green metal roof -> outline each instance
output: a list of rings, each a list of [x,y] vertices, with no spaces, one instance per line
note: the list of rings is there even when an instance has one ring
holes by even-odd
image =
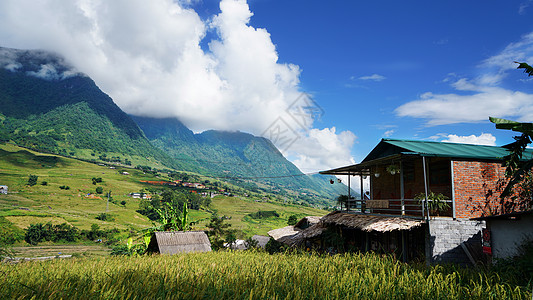
[[[373,149],[361,163],[320,172],[322,174],[354,174],[367,175],[369,166],[380,160],[393,159],[397,159],[405,155],[439,157],[478,160],[501,161],[503,157],[509,154],[509,151],[503,147],[453,143],[441,142],[412,140],[388,139],[382,139],[378,145]],[[523,155],[523,160],[533,159],[533,150],[527,148]]]
[[[387,156],[394,154],[405,153],[413,154],[423,156],[446,157],[453,158],[464,158],[480,160],[500,160],[509,153],[505,147],[465,144],[442,142],[426,141],[410,140],[388,139],[382,139],[380,142],[363,161],[364,162]],[[524,154],[523,159],[529,159],[533,158],[533,151],[528,149]]]

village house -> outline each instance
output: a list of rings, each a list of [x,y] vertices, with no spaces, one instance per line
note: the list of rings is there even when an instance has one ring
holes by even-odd
[[[508,154],[508,150],[502,147],[410,140],[382,139],[361,163],[319,172],[328,175],[346,175],[348,179],[348,199],[344,205],[344,210],[335,212],[323,217],[319,223],[299,232],[291,237],[286,244],[324,247],[324,234],[330,234],[329,239],[338,235],[344,239],[344,248],[362,251],[372,250],[389,253],[395,253],[404,260],[416,259],[425,256],[427,263],[448,261],[468,264],[481,258],[481,231],[485,226],[485,221],[477,218],[504,212],[499,197],[501,191],[505,184],[505,169],[502,165],[502,158]],[[351,183],[354,179],[359,181],[361,198],[355,200],[350,194]],[[524,160],[533,157],[532,150],[525,153]],[[365,183],[370,187],[367,194],[363,189]]]
[[[129,196],[135,199],[151,199],[151,195],[150,195],[146,193],[130,193]]]
[[[8,186],[6,185],[0,185],[0,194],[8,194]]]

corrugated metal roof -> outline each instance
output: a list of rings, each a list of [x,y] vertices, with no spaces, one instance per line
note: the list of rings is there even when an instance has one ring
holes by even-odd
[[[500,159],[509,154],[508,150],[506,148],[495,146],[491,146],[467,144],[427,141],[407,140],[389,139],[382,139],[381,143],[385,143],[404,149],[404,152],[410,152],[424,156],[450,157],[480,159]],[[527,149],[525,159],[533,158],[533,151]]]
[[[382,139],[378,145],[369,153],[361,163],[319,172],[322,174],[369,175],[368,166],[374,164],[380,160],[395,159],[399,159],[407,155],[422,156],[444,157],[451,158],[478,160],[501,161],[509,152],[506,148],[502,147],[442,142],[412,140],[390,139]],[[526,160],[533,159],[533,149],[526,149],[521,159]]]

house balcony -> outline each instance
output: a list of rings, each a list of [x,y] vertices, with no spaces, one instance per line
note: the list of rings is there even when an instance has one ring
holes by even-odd
[[[453,217],[453,205],[452,200],[442,200],[438,205],[429,199],[426,207],[425,200],[405,199],[372,199],[368,200],[352,199],[341,209],[347,211],[359,212],[358,213],[383,215],[402,216],[407,216],[417,218],[423,218],[428,216],[427,207],[429,207],[429,216],[432,217],[436,216],[443,217]]]

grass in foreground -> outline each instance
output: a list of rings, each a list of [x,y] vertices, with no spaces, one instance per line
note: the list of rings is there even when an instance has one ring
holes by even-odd
[[[387,257],[357,254],[330,256],[322,256],[303,254],[286,254],[270,255],[260,252],[212,252],[171,256],[115,257],[62,260],[43,262],[28,262],[15,265],[0,264],[0,288],[4,298],[28,299],[32,298],[107,299],[142,299],[146,298],[173,299],[392,299],[531,299],[531,291],[500,278],[497,273],[439,267],[429,268],[406,265]]]

